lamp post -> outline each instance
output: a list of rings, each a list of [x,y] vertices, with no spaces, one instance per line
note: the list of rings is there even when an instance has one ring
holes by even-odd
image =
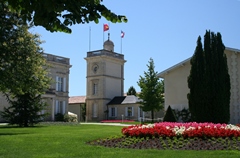
[[[124,115],[122,113],[122,122],[123,124],[123,119]]]

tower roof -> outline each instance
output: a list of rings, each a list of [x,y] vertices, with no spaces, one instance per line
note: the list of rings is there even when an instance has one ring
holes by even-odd
[[[114,44],[110,39],[110,33],[108,33],[108,40],[105,41],[103,47],[104,45],[104,49],[110,51],[114,52]]]

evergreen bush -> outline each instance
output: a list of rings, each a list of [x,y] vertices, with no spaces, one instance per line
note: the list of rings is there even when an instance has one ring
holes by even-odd
[[[177,121],[172,109],[170,105],[169,105],[167,109],[166,113],[163,119],[164,122],[176,122]]]

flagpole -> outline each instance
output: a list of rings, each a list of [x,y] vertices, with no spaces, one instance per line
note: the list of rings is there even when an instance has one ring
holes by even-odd
[[[121,39],[121,55],[122,53],[122,37],[120,37]]]
[[[91,49],[91,25],[89,28],[89,52]]]
[[[104,23],[103,25],[103,49],[104,47]]]

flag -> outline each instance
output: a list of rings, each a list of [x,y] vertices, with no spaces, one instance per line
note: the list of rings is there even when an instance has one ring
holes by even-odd
[[[123,38],[125,34],[125,32],[121,31],[121,38]]]
[[[103,31],[105,31],[109,30],[109,28],[108,24],[104,24],[103,27]]]

